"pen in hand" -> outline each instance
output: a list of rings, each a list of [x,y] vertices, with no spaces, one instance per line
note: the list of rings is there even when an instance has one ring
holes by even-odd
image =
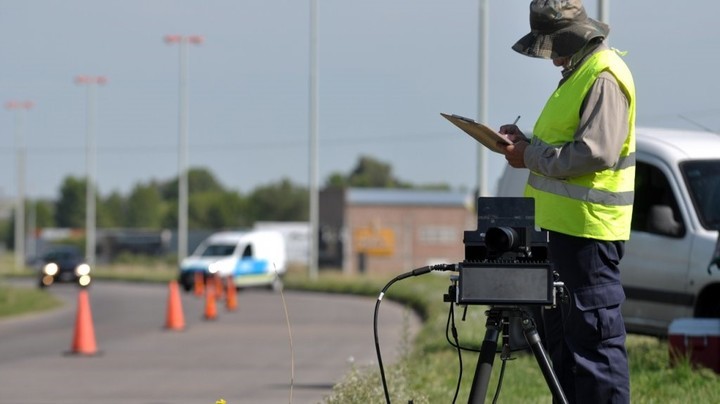
[[[515,143],[520,139],[516,139],[512,137],[509,137],[506,133],[506,138],[513,144]],[[516,126],[516,125],[521,117],[519,114],[512,124],[512,126]]]

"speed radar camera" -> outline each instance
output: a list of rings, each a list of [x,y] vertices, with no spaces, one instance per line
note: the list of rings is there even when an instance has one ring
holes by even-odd
[[[535,215],[534,198],[499,197],[480,197],[477,203],[477,230],[464,231],[465,260],[458,264],[459,273],[455,290],[455,302],[461,304],[512,305],[554,305],[555,293],[553,269],[548,256],[548,232],[535,228]]]

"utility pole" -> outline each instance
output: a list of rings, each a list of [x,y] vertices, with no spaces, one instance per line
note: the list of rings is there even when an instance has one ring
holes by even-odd
[[[15,112],[15,139],[16,153],[17,175],[17,193],[14,220],[15,256],[15,271],[21,271],[25,265],[25,230],[26,226],[25,219],[25,167],[26,151],[23,136],[23,114],[34,106],[33,101],[10,101],[5,104],[6,109]]]
[[[610,4],[610,0],[598,0],[598,16],[600,21],[607,24],[609,23]]]
[[[314,280],[318,279],[319,235],[319,204],[318,171],[319,152],[318,141],[318,92],[317,69],[317,50],[318,0],[310,0],[310,21],[309,90],[309,121],[310,125],[309,166],[309,211],[310,231],[308,267],[308,274],[310,279]]]
[[[76,84],[86,86],[86,244],[85,253],[87,262],[91,267],[95,265],[96,242],[96,195],[95,186],[96,164],[96,141],[95,126],[96,104],[96,89],[98,85],[104,85],[107,81],[105,77],[101,76],[77,76],[75,80]]]
[[[189,111],[187,90],[188,84],[187,61],[187,44],[199,45],[204,42],[204,37],[197,35],[184,36],[182,35],[165,35],[164,40],[168,45],[179,44],[179,110],[178,135],[179,139],[178,156],[178,264],[187,256],[188,242],[188,132],[188,119]]]
[[[488,0],[479,0],[479,34],[478,38],[479,42],[478,51],[478,104],[477,121],[486,125],[488,112],[487,106],[488,102],[488,75],[489,21],[489,4]],[[479,196],[489,196],[488,192],[487,175],[487,149],[481,144],[477,144],[477,187]]]

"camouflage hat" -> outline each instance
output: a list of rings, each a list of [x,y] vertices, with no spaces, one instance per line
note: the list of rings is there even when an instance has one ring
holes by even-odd
[[[609,32],[609,26],[588,17],[581,0],[533,0],[530,5],[530,20],[531,32],[522,38],[513,45],[512,49],[527,56],[550,59],[560,57],[568,57],[580,50],[592,39],[600,37],[606,38]]]

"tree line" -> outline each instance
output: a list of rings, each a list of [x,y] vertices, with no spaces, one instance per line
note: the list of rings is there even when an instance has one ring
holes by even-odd
[[[207,168],[191,168],[188,172],[188,228],[193,229],[213,229],[250,227],[257,221],[307,221],[309,212],[308,188],[294,183],[286,178],[257,187],[245,195],[237,191],[226,189]],[[178,178],[165,181],[152,181],[136,184],[127,196],[115,191],[106,196],[96,195],[96,224],[98,228],[130,228],[157,229],[176,228],[178,220]],[[57,199],[26,201],[25,213],[32,212],[34,228],[85,228],[86,210],[86,179],[69,176],[62,182]],[[450,189],[447,184],[434,184],[416,185],[395,178],[391,165],[363,155],[352,170],[346,174],[334,171],[325,182],[324,187],[356,187]],[[14,244],[14,215],[1,226],[6,245],[12,248]]]

